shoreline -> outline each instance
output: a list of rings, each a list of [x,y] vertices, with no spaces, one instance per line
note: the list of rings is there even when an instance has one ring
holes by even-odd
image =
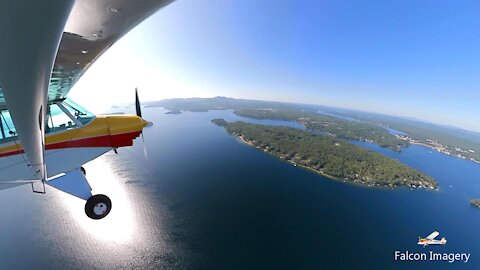
[[[473,158],[469,158],[464,156],[460,156],[452,154],[449,152],[445,152],[435,147],[422,142],[410,142],[410,144],[415,145],[417,145],[425,147],[437,152],[448,156],[453,157],[458,159],[471,161],[475,163],[480,164],[480,161]]]
[[[234,136],[242,141],[243,143],[269,154],[281,160],[289,163],[294,165],[295,167],[299,167],[306,170],[313,172],[321,176],[328,178],[328,179],[344,183],[352,184],[358,186],[366,188],[374,188],[391,190],[398,189],[407,188],[411,190],[417,189],[422,190],[422,189],[427,190],[439,191],[439,188],[424,187],[416,186],[414,187],[406,185],[402,186],[392,186],[376,184],[367,184],[364,182],[358,180],[354,180],[349,178],[342,178],[329,175],[319,170],[296,163],[291,160],[285,159],[257,146],[250,142],[245,140],[243,136],[234,134]]]
[[[417,145],[425,147],[442,154],[453,157],[458,159],[467,160],[471,161],[475,163],[480,164],[480,161],[472,157],[466,156],[467,155],[457,154],[453,153],[454,150],[449,149],[449,146],[451,149],[451,146],[441,144],[439,145],[434,145],[427,143],[429,142],[420,141],[413,139],[409,137],[402,137],[405,135],[394,135],[398,138],[402,140],[406,141],[412,145]],[[466,153],[467,149],[462,153]]]
[[[263,150],[259,147],[254,145],[254,144],[247,141],[241,136],[235,136],[238,138],[243,142],[248,145],[260,150],[271,155],[291,164],[292,164],[296,167],[300,167],[309,170],[327,178],[338,181],[343,182],[350,182],[355,183],[355,182],[349,179],[345,179],[337,177],[332,176],[324,173],[318,170],[299,164],[297,164],[293,161],[284,159],[265,150]],[[362,184],[366,187],[367,185]]]
[[[428,144],[427,142],[422,142],[417,140],[411,139],[413,138],[406,139],[402,136],[407,136],[407,134],[402,132],[402,134],[392,134],[392,135],[401,140],[407,141],[410,145],[415,145],[423,146],[430,149],[446,155],[460,159],[467,160],[471,161],[475,163],[480,164],[480,160],[470,157],[453,153],[448,151],[452,151],[454,150],[447,149],[447,151],[443,149],[440,149],[433,145]],[[393,151],[400,152],[403,147],[408,147],[409,145],[405,145],[407,146],[400,146],[399,148],[395,149],[388,147],[382,147]],[[297,120],[295,122],[299,123],[305,126],[305,129],[309,129],[307,127],[307,122]],[[361,139],[357,141],[359,141],[376,144],[375,143],[369,140],[365,139]],[[314,128],[313,131],[315,131]]]

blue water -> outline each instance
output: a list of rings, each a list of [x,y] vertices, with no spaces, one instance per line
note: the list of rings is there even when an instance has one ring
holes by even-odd
[[[141,140],[137,140],[132,148],[119,149],[119,156],[111,153],[86,165],[87,175],[95,192],[108,194],[113,200],[113,211],[105,220],[93,221],[84,216],[82,201],[51,189],[44,195],[31,194],[28,186],[3,191],[0,200],[2,215],[0,222],[0,269],[122,269],[144,268],[167,269],[480,269],[480,246],[477,240],[480,210],[470,206],[468,200],[473,197],[480,197],[480,164],[450,157],[420,146],[410,146],[399,153],[365,143],[358,144],[397,159],[436,178],[440,185],[440,191],[368,188],[327,179],[272,157],[241,142],[210,122],[214,117],[230,120],[249,120],[234,115],[231,111],[190,112],[166,115],[161,108],[144,108],[144,117],[155,124],[144,131],[148,154],[144,156]],[[439,252],[466,252],[472,255],[468,263],[428,262],[394,262],[394,251],[426,252],[430,249]],[[425,236],[437,229],[449,242],[444,246],[423,248],[416,245],[418,236]],[[301,128],[294,123],[264,120],[250,120],[257,123],[284,125]]]
[[[363,121],[359,120],[349,116],[336,114],[327,112],[322,110],[320,110],[316,112],[319,114],[321,114],[331,116],[345,120],[355,122],[363,123]],[[378,126],[383,128],[387,130],[389,134],[396,135],[405,135],[406,133],[390,128],[378,125]]]
[[[405,135],[406,133],[390,128],[384,127],[382,128],[385,128],[390,134],[395,135]]]
[[[330,113],[326,111],[322,110],[318,110],[317,113],[320,114],[331,116],[345,120],[355,122],[363,122],[359,120],[352,117],[346,115],[342,115],[333,113]]]

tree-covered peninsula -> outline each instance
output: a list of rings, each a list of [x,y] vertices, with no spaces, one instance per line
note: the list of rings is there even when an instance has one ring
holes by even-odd
[[[393,135],[388,133],[386,129],[376,125],[355,121],[347,120],[328,115],[305,111],[284,109],[270,109],[248,108],[235,109],[235,114],[245,117],[259,119],[270,119],[292,121],[298,122],[304,125],[307,129],[318,132],[322,134],[345,140],[354,140],[365,141],[379,145],[381,147],[390,149],[396,151],[400,151],[402,147],[406,147],[410,144],[406,141],[397,138]]]
[[[437,183],[430,177],[397,161],[372,151],[367,150],[344,141],[332,137],[315,134],[311,132],[285,127],[279,127],[251,124],[243,122],[228,122],[223,119],[213,119],[213,123],[225,128],[229,134],[237,136],[247,143],[262,150],[292,163],[306,168],[327,176],[351,181],[371,186],[399,187],[406,186],[417,188],[428,188],[433,189],[437,188]]]

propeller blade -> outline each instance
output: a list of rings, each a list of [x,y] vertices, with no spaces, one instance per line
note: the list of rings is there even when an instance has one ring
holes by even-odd
[[[143,132],[142,131],[141,138],[142,136],[143,151],[145,159],[146,160],[148,160],[148,156],[147,149],[145,143]]]
[[[142,115],[140,103],[138,95],[138,91],[136,87],[135,89],[135,100],[136,114],[137,116],[142,117]]]
[[[141,118],[142,116],[141,107],[138,95],[138,90],[139,89],[135,88],[135,99],[136,115]],[[144,156],[146,160],[148,160],[148,156],[147,151],[145,144],[144,135],[142,130],[141,134],[143,147]]]

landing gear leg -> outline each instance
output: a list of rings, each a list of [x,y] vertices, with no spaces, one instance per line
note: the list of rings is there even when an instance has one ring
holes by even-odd
[[[106,195],[100,194],[98,194],[93,196],[88,199],[85,205],[85,212],[88,217],[92,219],[101,219],[108,215],[111,210],[112,206],[111,200]]]

